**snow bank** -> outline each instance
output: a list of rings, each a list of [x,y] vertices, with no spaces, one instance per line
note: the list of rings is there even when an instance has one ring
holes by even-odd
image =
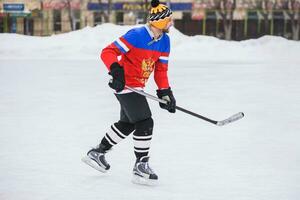
[[[241,42],[220,40],[216,38],[208,36],[187,36],[181,33],[177,29],[173,28],[170,32],[172,47],[173,60],[199,60],[202,62],[228,62],[232,63],[251,62],[262,62],[279,61],[300,62],[300,43],[295,41],[290,41],[281,37],[269,36],[265,36],[261,38],[244,41]],[[0,59],[98,59],[101,49],[131,28],[133,26],[119,26],[111,24],[104,24],[93,28],[89,27],[73,32],[47,37],[36,37],[13,34],[0,34]]]
[[[170,69],[170,83],[178,105],[213,119],[221,120],[241,110],[246,114],[244,119],[224,127],[217,127],[178,111],[172,115],[160,108],[157,102],[149,100],[155,125],[150,154],[150,164],[159,176],[159,185],[155,187],[144,187],[131,184],[132,170],[135,159],[133,148],[132,137],[121,142],[106,156],[112,167],[109,173],[102,174],[80,162],[80,158],[92,147],[98,144],[112,123],[118,120],[119,106],[107,83],[110,77],[98,57],[99,51],[107,44],[132,27],[106,24],[95,28],[87,28],[75,32],[48,37],[31,37],[12,34],[0,34],[0,200],[118,200],[122,199],[139,200],[183,200],[298,200],[300,196],[299,184],[300,148],[300,92],[299,43],[276,37],[267,36],[259,39],[240,42],[229,42],[206,36],[186,37],[174,28],[171,32],[173,47]],[[155,95],[156,85],[151,77],[145,91]]]

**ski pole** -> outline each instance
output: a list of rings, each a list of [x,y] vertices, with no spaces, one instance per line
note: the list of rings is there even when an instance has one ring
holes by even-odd
[[[244,117],[244,113],[242,112],[237,113],[231,116],[230,117],[220,121],[210,119],[201,115],[188,110],[178,106],[176,106],[176,109],[188,114],[206,121],[216,125],[218,126],[222,126],[233,122],[238,120]],[[168,101],[158,98],[152,95],[142,91],[136,89],[128,86],[126,86],[124,87],[134,92],[146,97],[155,101],[157,101],[164,104],[168,104]]]

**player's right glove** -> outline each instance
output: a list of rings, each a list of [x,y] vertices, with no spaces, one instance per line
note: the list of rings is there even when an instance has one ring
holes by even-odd
[[[123,90],[125,86],[125,78],[123,66],[122,68],[119,63],[115,62],[110,66],[110,70],[109,75],[110,75],[114,78],[109,82],[109,86],[117,92],[119,92]]]

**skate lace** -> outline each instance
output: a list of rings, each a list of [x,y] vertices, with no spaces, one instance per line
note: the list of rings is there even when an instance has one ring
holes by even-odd
[[[149,165],[149,164],[147,161],[144,166],[145,170],[151,174],[154,174],[154,172]]]

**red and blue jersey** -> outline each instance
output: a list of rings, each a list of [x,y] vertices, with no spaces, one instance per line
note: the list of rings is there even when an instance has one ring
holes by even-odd
[[[153,34],[150,30],[149,26],[147,25],[140,27],[131,29],[124,35],[119,38],[111,44],[103,49],[101,53],[101,59],[109,70],[112,63],[117,62],[124,68],[126,85],[132,87],[144,87],[151,73],[154,71],[154,78],[157,85],[159,89],[165,88],[169,87],[168,77],[167,73],[168,69],[168,59],[170,51],[170,41],[169,36],[165,33],[162,34],[161,37],[155,40]],[[118,60],[118,56],[122,56],[120,60]]]

